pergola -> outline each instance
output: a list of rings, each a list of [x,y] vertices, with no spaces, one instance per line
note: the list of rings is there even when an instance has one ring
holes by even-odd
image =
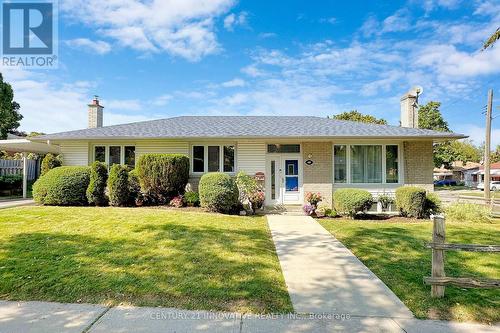
[[[34,153],[43,154],[50,153],[59,154],[60,152],[59,146],[53,145],[47,142],[48,143],[33,142],[27,139],[16,139],[0,140],[0,150],[5,150],[11,152],[17,152],[22,153],[23,159],[23,198],[27,198],[27,157],[28,153]]]

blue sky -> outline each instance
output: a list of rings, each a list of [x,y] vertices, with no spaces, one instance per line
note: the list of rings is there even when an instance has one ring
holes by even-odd
[[[421,0],[397,1],[286,1],[182,0],[141,2],[132,0],[61,0],[59,4],[59,68],[55,70],[38,70],[2,69],[6,80],[12,84],[23,115],[21,130],[53,132],[86,127],[86,105],[96,93],[105,107],[105,125],[184,115],[304,115],[326,116],[353,109],[387,119],[393,125],[399,124],[399,97],[417,83],[425,88],[420,102],[435,100],[442,102],[442,112],[453,130],[468,134],[479,143],[482,139],[484,124],[483,107],[486,103],[487,88],[495,89],[495,105],[500,107],[500,44],[484,52],[479,51],[482,43],[498,26],[500,21],[500,1]],[[498,117],[493,124],[493,141],[500,144],[500,126]]]

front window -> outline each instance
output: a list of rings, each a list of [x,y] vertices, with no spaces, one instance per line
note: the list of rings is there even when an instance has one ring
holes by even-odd
[[[389,183],[398,183],[399,179],[398,168],[398,146],[396,145],[387,145],[386,148],[386,182]]]
[[[340,183],[363,184],[378,183],[399,183],[399,145],[334,145],[334,183]]]
[[[223,172],[234,172],[234,166],[235,150],[234,146],[224,146],[224,155],[223,160],[224,158],[224,165],[223,163],[224,168]]]
[[[351,183],[382,183],[382,147],[379,145],[353,145],[351,148]]]
[[[121,146],[115,145],[109,146],[102,145],[98,146],[94,146],[94,161],[98,161],[100,162],[107,163],[109,167],[115,164],[120,164],[125,165],[132,169],[135,167],[135,146]]]
[[[220,147],[218,146],[208,146],[208,171],[211,172],[216,172],[220,171]]]
[[[124,164],[129,167],[132,168],[136,167],[135,166],[135,146],[125,146],[124,149]]]
[[[104,146],[97,146],[94,148],[95,156],[94,160],[97,161],[105,163],[106,159],[106,147]]]
[[[268,144],[267,147],[267,152],[270,153],[300,153],[300,144]]]
[[[193,172],[204,172],[204,146],[193,146]]]
[[[196,173],[213,172],[217,172],[221,171],[231,173],[235,172],[235,145],[192,145],[192,172]]]
[[[345,183],[347,180],[347,149],[345,145],[335,145],[334,148],[334,182],[339,183]]]
[[[110,146],[109,149],[109,166],[111,166],[115,164],[120,164],[121,162],[121,147],[119,146]]]

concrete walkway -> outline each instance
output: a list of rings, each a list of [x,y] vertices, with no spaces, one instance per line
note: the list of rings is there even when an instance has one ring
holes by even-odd
[[[288,289],[295,311],[299,313],[324,313],[347,314],[351,316],[401,318],[413,318],[412,313],[380,279],[374,274],[345,247],[317,222],[309,216],[296,216],[268,215],[267,218]]]
[[[67,304],[43,302],[18,302],[0,301],[0,333],[102,333],[146,332],[150,333],[217,332],[228,332],[241,333],[245,332],[262,333],[336,332],[355,333],[367,332],[412,333],[468,333],[472,332],[493,333],[500,332],[498,326],[423,320],[373,317],[351,317],[337,318],[327,315],[297,315],[291,314],[262,316],[233,313],[219,313],[203,311],[189,311],[166,308],[132,307],[110,307],[86,304]]]
[[[14,207],[30,205],[34,205],[35,203],[33,199],[14,199],[10,200],[0,201],[0,209],[6,208],[10,208]]]

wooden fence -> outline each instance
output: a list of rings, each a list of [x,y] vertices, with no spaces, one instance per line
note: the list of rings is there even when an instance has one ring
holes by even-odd
[[[0,159],[0,176],[7,175],[23,175],[23,160],[8,160]],[[38,175],[38,161],[36,160],[28,159],[27,162],[28,180],[35,180]]]
[[[432,248],[432,270],[431,277],[424,277],[424,283],[431,285],[431,293],[432,297],[444,297],[445,285],[451,285],[463,288],[500,288],[500,280],[496,279],[491,279],[456,277],[445,277],[445,251],[467,251],[489,253],[496,253],[500,252],[500,245],[485,245],[463,244],[449,244],[445,243],[445,219],[441,216],[433,216],[433,234],[432,243],[427,244],[426,248]]]

